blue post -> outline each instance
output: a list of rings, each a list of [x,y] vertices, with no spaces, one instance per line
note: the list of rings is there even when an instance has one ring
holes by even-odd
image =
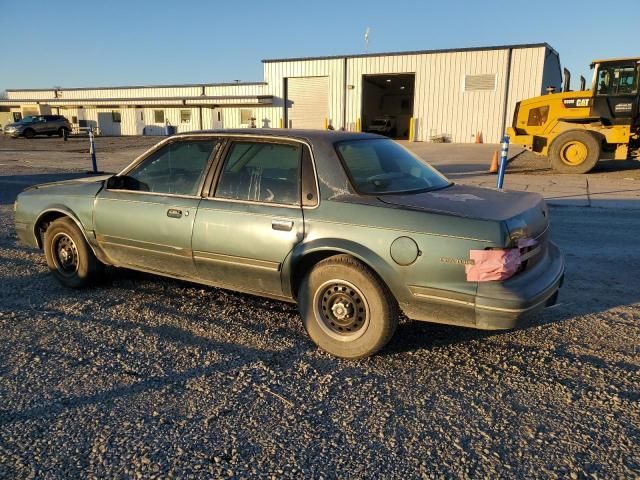
[[[92,128],[89,129],[90,151],[92,163],[92,173],[96,174],[98,173],[95,149],[93,130]]]
[[[503,138],[499,167],[497,182],[497,188],[502,190],[503,186],[504,180],[508,156],[509,142],[509,136],[505,135]]]

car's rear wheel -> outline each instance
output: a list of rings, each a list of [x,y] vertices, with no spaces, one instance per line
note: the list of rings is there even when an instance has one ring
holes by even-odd
[[[35,136],[35,132],[33,129],[29,128],[23,132],[24,137],[30,139],[34,137]]]
[[[354,359],[370,356],[385,346],[394,334],[398,320],[397,303],[387,288],[369,268],[357,260],[347,255],[337,255],[319,262],[304,279],[299,290],[299,310],[306,330],[314,343],[324,350],[338,357]]]
[[[573,130],[562,133],[554,139],[549,148],[549,159],[552,168],[561,173],[570,173],[581,174],[586,173],[593,169],[599,160],[601,153],[601,143],[593,134],[587,131],[577,130]]]
[[[79,288],[89,285],[97,280],[102,272],[103,266],[94,255],[77,225],[69,218],[65,217],[53,221],[44,233],[44,248],[46,260],[49,268],[58,281],[69,288]]]

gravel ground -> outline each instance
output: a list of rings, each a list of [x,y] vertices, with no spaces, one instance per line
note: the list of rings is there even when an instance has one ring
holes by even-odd
[[[566,253],[567,274],[559,305],[546,311],[530,328],[500,334],[404,321],[388,348],[374,358],[353,362],[336,359],[317,350],[307,338],[293,305],[116,269],[96,288],[76,291],[63,288],[48,274],[42,253],[16,245],[10,201],[0,190],[0,442],[0,478],[132,478],[271,477],[508,478],[638,478],[640,474],[640,280],[640,253],[632,239],[640,237],[640,219],[628,212],[593,208],[552,208],[553,236]]]

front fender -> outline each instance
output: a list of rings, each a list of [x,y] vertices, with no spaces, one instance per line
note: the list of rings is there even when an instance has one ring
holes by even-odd
[[[63,205],[52,205],[41,212],[37,217],[32,226],[32,232],[37,242],[39,248],[42,248],[42,244],[43,240],[40,235],[39,228],[41,222],[46,220],[49,217],[54,219],[63,216],[69,217],[79,228],[88,244],[92,246],[90,239],[92,232],[88,233],[84,226],[76,214],[69,208]]]

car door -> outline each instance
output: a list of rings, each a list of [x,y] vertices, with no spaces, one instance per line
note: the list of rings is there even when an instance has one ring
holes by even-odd
[[[191,249],[191,238],[194,220],[200,199],[200,193],[207,169],[216,149],[218,139],[178,139],[178,140],[164,145],[109,183],[116,188],[106,188],[98,194],[94,207],[94,220],[97,242],[114,264],[168,274],[180,277],[193,277],[195,273]]]
[[[279,296],[283,294],[281,275],[283,264],[295,245],[303,239],[304,227],[300,195],[300,180],[301,162],[304,146],[298,142],[270,139],[254,139],[236,138],[230,140],[224,155],[221,159],[210,194],[203,199],[198,209],[193,234],[192,245],[195,264],[199,276],[214,284],[270,295]]]
[[[34,117],[33,118],[33,122],[32,127],[36,134],[41,134],[46,133],[47,129],[47,125],[46,120],[44,116],[36,116]]]

